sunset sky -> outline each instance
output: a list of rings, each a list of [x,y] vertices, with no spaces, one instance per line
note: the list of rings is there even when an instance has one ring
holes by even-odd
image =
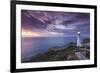
[[[76,36],[76,32],[79,31],[80,31],[82,36],[89,36],[90,34],[90,14],[88,13],[82,13],[68,12],[64,12],[48,11],[43,11],[27,10],[21,10],[21,16],[22,32],[22,37],[68,37],[66,36],[70,37],[69,36],[71,37]]]

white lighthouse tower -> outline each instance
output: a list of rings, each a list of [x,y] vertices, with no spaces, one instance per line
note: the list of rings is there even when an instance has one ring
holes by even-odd
[[[77,32],[77,47],[81,47],[81,43],[80,36],[80,32]]]
[[[86,55],[86,52],[85,51],[81,51],[85,49],[80,48],[83,45],[81,44],[81,39],[80,39],[80,32],[77,32],[77,48],[75,49],[75,54],[77,56],[78,59],[83,60],[84,59],[84,60],[87,59],[85,55]],[[81,50],[82,49],[82,50]]]

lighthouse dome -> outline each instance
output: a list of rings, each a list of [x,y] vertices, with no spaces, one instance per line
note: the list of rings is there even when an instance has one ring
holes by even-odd
[[[80,34],[80,32],[77,32],[77,34]]]

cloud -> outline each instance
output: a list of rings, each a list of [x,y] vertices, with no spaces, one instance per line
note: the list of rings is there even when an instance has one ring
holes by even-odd
[[[66,26],[62,25],[55,25],[56,29],[66,30],[67,29]]]
[[[62,12],[50,11],[46,11],[30,10],[22,10],[21,16],[22,22],[21,20],[22,26],[22,28],[32,30],[30,31],[44,33],[45,36],[55,35],[65,33],[62,35],[75,35],[73,34],[77,31],[80,31],[86,33],[86,34],[90,32],[89,30],[90,28],[89,29],[90,23],[90,17],[89,13],[85,13],[71,12]]]
[[[49,31],[58,31],[56,30],[62,31],[75,30],[76,28],[76,27],[71,25],[67,26],[61,25],[55,25],[51,24],[47,26],[46,30]]]

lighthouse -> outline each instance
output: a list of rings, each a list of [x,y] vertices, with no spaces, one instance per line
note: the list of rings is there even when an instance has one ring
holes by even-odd
[[[81,47],[81,43],[80,36],[80,32],[77,32],[77,47]]]
[[[81,33],[79,32],[77,32],[77,46],[76,44],[77,48],[75,50],[75,54],[78,59],[83,60],[87,59],[86,56],[86,50],[82,49],[81,46],[82,46],[80,36]],[[85,51],[82,51],[83,50]]]

